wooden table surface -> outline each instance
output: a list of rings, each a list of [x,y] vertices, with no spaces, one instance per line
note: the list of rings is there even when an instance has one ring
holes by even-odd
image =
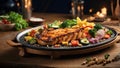
[[[120,54],[120,43],[116,43],[116,44],[108,48],[95,52],[87,54],[81,55],[65,56],[63,56],[57,59],[50,59],[50,57],[49,56],[35,55],[31,54],[26,57],[22,57],[18,55],[18,49],[10,46],[6,43],[6,40],[10,39],[14,39],[18,33],[24,31],[23,30],[19,31],[0,31],[0,66],[9,67],[9,68],[13,67],[18,68],[16,67],[23,68],[28,68],[26,67],[32,68],[49,67],[73,67],[71,68],[76,67],[87,67],[80,64],[86,59],[84,58],[91,57],[96,57],[100,58],[105,57],[103,56],[107,53],[110,54],[110,58],[112,58],[118,54],[119,52]],[[69,14],[58,14],[52,13],[54,14],[44,13],[34,13],[33,15],[36,17],[41,17],[45,19],[47,23],[53,22],[55,20],[60,20],[62,21],[66,19],[70,19],[71,17],[71,15]],[[97,65],[90,66],[93,67],[97,68],[106,67],[111,67],[115,68],[116,67],[120,67],[120,61],[116,61],[118,62],[114,62],[106,65],[107,66]],[[120,27],[117,26],[113,26],[118,28]]]

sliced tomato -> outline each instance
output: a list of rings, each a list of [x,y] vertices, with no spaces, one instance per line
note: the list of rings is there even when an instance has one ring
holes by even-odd
[[[110,35],[109,34],[105,34],[104,38],[108,39],[109,37],[110,39]]]
[[[9,24],[9,23],[6,19],[2,19],[2,22],[5,24]]]
[[[59,48],[61,46],[59,44],[55,44],[54,46],[55,48]]]
[[[36,32],[37,31],[33,30],[30,32],[30,36],[34,37],[34,36]]]
[[[91,38],[91,36],[88,32],[86,35],[86,38]]]
[[[77,40],[72,40],[71,43],[72,45],[70,46],[78,46],[79,45],[79,41]]]

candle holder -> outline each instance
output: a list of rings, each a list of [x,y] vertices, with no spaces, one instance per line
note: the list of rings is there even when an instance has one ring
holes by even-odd
[[[32,13],[31,6],[32,8],[31,0],[20,0],[20,4],[19,2],[17,5],[20,9],[19,10],[21,14],[22,14],[24,19],[29,20],[32,15]]]
[[[84,0],[72,0],[71,4],[72,14],[73,18],[80,17],[82,20],[82,18],[84,14],[84,10],[83,12],[84,8]]]

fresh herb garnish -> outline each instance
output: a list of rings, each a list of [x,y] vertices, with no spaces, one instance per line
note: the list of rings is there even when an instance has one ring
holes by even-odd
[[[77,24],[77,21],[75,19],[69,20],[70,19],[63,21],[63,22],[60,26],[60,28],[67,28],[68,26],[68,28],[73,26]]]

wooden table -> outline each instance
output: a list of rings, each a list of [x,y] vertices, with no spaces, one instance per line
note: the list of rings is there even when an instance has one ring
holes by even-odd
[[[112,56],[109,57],[112,58],[118,54],[119,52],[120,54],[120,43],[116,43],[115,45],[110,47],[103,50],[102,50],[95,52],[87,54],[81,55],[65,56],[63,56],[57,59],[50,59],[50,57],[49,56],[37,55],[29,55],[26,57],[22,57],[18,55],[18,49],[10,46],[6,43],[7,38],[8,39],[14,39],[19,32],[24,31],[23,30],[19,31],[0,31],[0,67],[2,68],[2,66],[5,67],[9,67],[9,68],[13,67],[18,68],[16,67],[25,68],[23,67],[27,68],[27,67],[31,68],[35,67],[33,68],[48,67],[73,67],[71,68],[76,67],[87,67],[80,64],[86,59],[84,58],[91,57],[96,57],[100,58],[104,56],[107,52],[108,53]],[[61,20],[62,21],[66,19],[70,19],[71,17],[71,15],[67,14],[57,14],[41,13],[34,13],[33,15],[37,17],[41,17],[45,18],[46,22],[52,22],[57,19],[57,20]],[[120,61],[116,62],[115,62],[105,65],[107,66],[98,65],[94,65],[90,67],[93,67],[97,68],[106,67],[120,67]],[[114,26],[118,28],[120,27],[116,26]]]

